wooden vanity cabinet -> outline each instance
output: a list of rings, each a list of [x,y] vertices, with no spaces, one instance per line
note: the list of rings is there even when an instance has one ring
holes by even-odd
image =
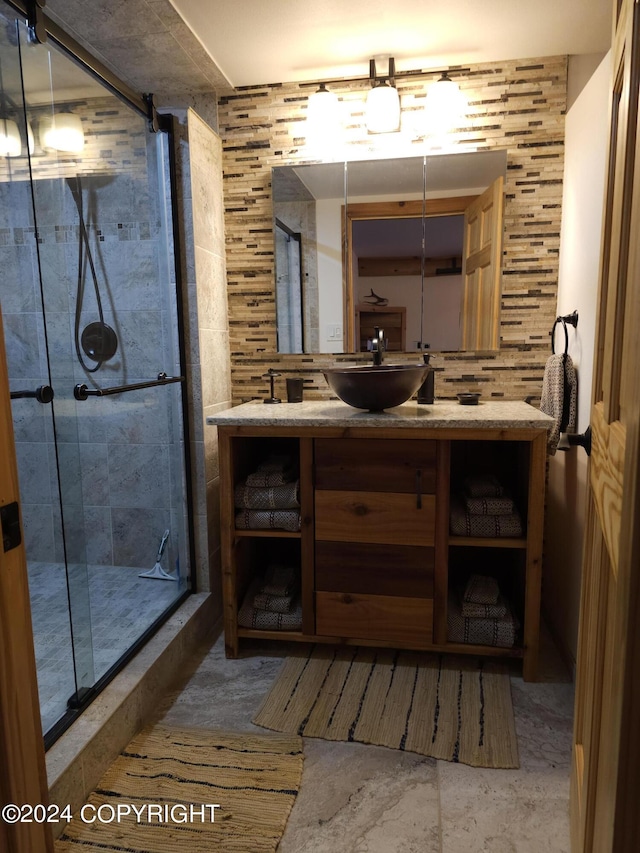
[[[540,429],[504,430],[486,429],[464,430],[394,429],[374,430],[365,428],[230,426],[218,426],[222,493],[221,516],[224,621],[227,656],[237,656],[240,640],[252,639],[342,643],[522,658],[524,679],[535,680],[538,646],[546,445],[546,432]],[[471,572],[496,573],[513,603],[521,628],[517,644],[509,649],[448,642],[447,631],[448,590]],[[300,531],[293,533],[277,530],[235,530],[234,487],[262,459],[283,449],[296,457],[300,466]],[[450,495],[456,492],[465,473],[499,469],[521,512],[524,526],[521,536],[511,539],[451,536],[449,532]],[[269,559],[280,554],[299,561],[303,617],[300,631],[267,631],[238,627],[238,610],[253,578],[263,572]]]
[[[433,642],[434,578],[436,567],[436,506],[438,442],[401,439],[328,439],[314,441],[315,578],[316,635],[353,640],[362,638],[409,648],[423,648]],[[448,478],[440,478],[441,494],[446,494]]]

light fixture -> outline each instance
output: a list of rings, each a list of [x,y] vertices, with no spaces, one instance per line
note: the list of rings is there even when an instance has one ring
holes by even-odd
[[[22,149],[22,143],[20,134],[17,123],[10,119],[2,118],[0,121],[0,156],[7,157],[17,157],[21,155]]]
[[[53,149],[67,153],[80,153],[84,146],[84,134],[80,117],[72,112],[61,112],[41,118],[39,126],[40,145],[46,149]]]
[[[307,112],[307,138],[316,144],[331,139],[340,125],[340,105],[337,96],[326,88],[325,84],[321,83],[317,91],[311,94],[308,99]]]
[[[395,59],[389,58],[388,75],[384,77],[377,77],[375,59],[370,59],[370,78],[372,82],[372,87],[367,96],[365,114],[368,133],[382,133],[395,132],[400,129],[400,99],[394,82],[395,70]]]
[[[466,112],[467,102],[457,83],[449,78],[448,72],[444,71],[439,79],[431,85],[427,93],[425,112],[426,134],[438,136],[445,135],[459,125]]]

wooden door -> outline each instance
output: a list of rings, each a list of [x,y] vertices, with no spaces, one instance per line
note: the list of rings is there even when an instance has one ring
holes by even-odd
[[[638,150],[639,8],[634,0],[616,2],[611,122],[591,418],[593,445],[589,468],[589,495],[578,650],[573,763],[571,785],[571,828],[573,853],[630,853],[638,850],[640,826],[639,804],[640,778],[640,602],[639,598],[640,546],[639,446],[640,442],[640,359],[636,340],[640,326],[640,154]]]
[[[464,287],[462,317],[462,349],[467,350],[499,349],[500,280],[502,240],[503,180],[501,175],[465,209],[464,234],[463,269]]]
[[[19,494],[2,320],[0,310],[0,472],[0,507],[3,511],[3,546],[0,550],[0,757],[0,805],[48,804],[47,784],[38,695],[24,544],[12,545],[23,536],[19,510]],[[50,827],[45,823],[10,823],[0,819],[0,850],[10,853],[29,853],[54,851]]]

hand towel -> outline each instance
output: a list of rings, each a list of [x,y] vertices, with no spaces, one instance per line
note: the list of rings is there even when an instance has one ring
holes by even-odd
[[[506,600],[499,594],[496,604],[480,604],[463,600],[464,596],[464,589],[459,597],[462,599],[461,610],[462,616],[466,618],[484,618],[499,619],[507,616],[508,612],[508,606]]]
[[[299,585],[299,578],[300,570],[288,565],[272,564],[267,567],[263,583],[261,585],[261,592],[265,594],[277,596],[287,596],[296,591]]]
[[[450,592],[448,602],[448,613],[447,617],[448,633],[447,637],[449,642],[466,643],[491,646],[503,648],[511,648],[515,643],[520,623],[508,608],[505,617],[498,619],[486,618],[465,618],[462,614],[459,601],[454,593]]]
[[[495,578],[488,576],[475,574],[470,576],[465,587],[462,599],[464,603],[489,604],[496,604],[499,597],[499,587]]]
[[[513,500],[509,497],[495,498],[477,498],[465,496],[465,501],[466,512],[473,515],[509,515],[515,511]]]
[[[300,515],[299,511],[293,509],[277,510],[254,510],[246,509],[237,513],[235,517],[235,527],[238,529],[281,529],[293,532],[300,531]]]
[[[234,497],[235,507],[239,509],[287,509],[299,507],[299,479],[294,482],[268,487],[254,487],[239,483],[235,490]]]
[[[498,498],[504,496],[504,489],[497,477],[492,474],[487,475],[477,475],[467,476],[464,480],[463,484],[465,493],[469,498]]]
[[[450,511],[450,533],[455,536],[465,537],[520,538],[523,532],[521,519],[519,513],[514,509],[513,513],[496,515],[480,514],[472,514],[466,511],[464,503],[459,497],[453,496],[451,500]]]
[[[555,419],[555,423],[549,432],[547,446],[550,455],[555,455],[561,433],[567,432],[572,433],[576,431],[577,411],[577,376],[571,357],[567,354],[558,355],[554,354],[547,359],[544,373],[540,407],[541,411]]]
[[[285,613],[273,612],[255,608],[253,604],[254,597],[260,592],[260,580],[255,578],[250,585],[238,613],[238,625],[245,628],[251,628],[265,630],[301,630],[302,624],[302,610],[301,599],[299,594],[295,599],[289,612]]]
[[[297,468],[291,459],[285,456],[279,456],[273,455],[259,465],[255,471],[248,475],[246,481],[246,485],[252,487],[269,487],[282,485],[296,480],[298,476]]]

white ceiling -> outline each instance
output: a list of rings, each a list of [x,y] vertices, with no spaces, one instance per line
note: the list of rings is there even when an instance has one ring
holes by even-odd
[[[395,4],[385,0],[170,0],[233,87],[281,82],[328,80],[346,77],[368,77],[370,58],[380,58],[378,73],[386,71],[385,57],[394,56],[397,71],[424,70],[504,60],[568,54],[606,53],[610,44],[612,0],[396,0]]]

